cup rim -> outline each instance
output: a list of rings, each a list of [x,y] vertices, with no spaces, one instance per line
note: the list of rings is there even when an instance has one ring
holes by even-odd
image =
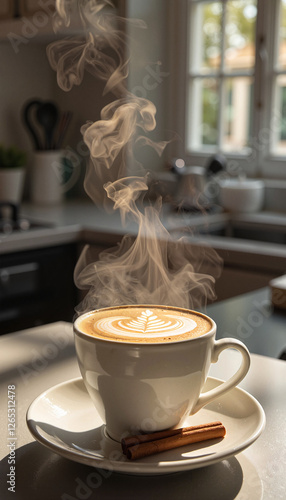
[[[193,342],[202,340],[215,334],[217,326],[214,320],[206,314],[202,312],[177,306],[173,306],[153,304],[125,304],[117,306],[112,306],[90,310],[80,314],[78,316],[73,323],[73,332],[80,337],[93,342],[97,341],[110,344],[114,344],[122,346],[129,345],[149,348],[151,345],[152,347],[165,345],[166,346],[171,346],[175,344],[179,344],[191,341]],[[148,342],[144,343],[137,342],[130,340],[119,341],[117,340],[100,338],[81,331],[80,330],[77,324],[82,317],[94,314],[92,313],[117,309],[130,308],[136,308],[142,306],[149,308],[158,308],[174,310],[179,310],[188,314],[189,313],[201,316],[210,321],[212,326],[208,332],[193,338],[181,339],[168,342],[161,341],[157,342],[149,343]]]

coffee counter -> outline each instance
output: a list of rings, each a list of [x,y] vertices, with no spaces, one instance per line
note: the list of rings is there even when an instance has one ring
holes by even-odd
[[[237,296],[208,306],[206,312],[217,324],[217,338],[232,337],[236,338],[246,344],[251,353],[259,354],[276,358],[281,358],[286,359],[286,310],[274,308],[271,303],[271,291],[269,286],[265,288]]]
[[[249,447],[235,456],[206,467],[173,474],[148,477],[120,474],[110,470],[98,469],[71,461],[56,454],[34,440],[26,425],[25,418],[28,407],[35,397],[56,384],[79,376],[79,371],[75,356],[72,328],[70,324],[60,322],[6,335],[0,339],[0,349],[3,354],[0,368],[1,372],[1,401],[3,417],[1,421],[1,475],[0,498],[4,500],[11,498],[18,500],[49,500],[53,499],[70,500],[87,498],[104,500],[121,499],[151,500],[160,498],[171,499],[195,498],[199,500],[271,500],[285,500],[285,425],[286,407],[285,394],[286,362],[252,354],[250,371],[240,385],[260,402],[266,414],[266,427],[261,436]],[[14,457],[8,427],[8,394],[9,386],[15,387],[16,426],[13,441],[16,445],[15,466],[16,487],[14,493],[8,492],[10,467],[9,460]],[[222,358],[211,370],[211,376],[226,379],[236,368],[239,356],[234,350],[222,354]]]

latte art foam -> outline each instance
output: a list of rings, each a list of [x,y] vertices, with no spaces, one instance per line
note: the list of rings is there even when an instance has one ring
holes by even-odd
[[[198,313],[177,308],[163,308],[148,306],[120,306],[122,307],[104,309],[92,312],[84,316],[80,321],[78,325],[79,329],[84,333],[106,340],[115,340],[121,342],[150,343],[171,342],[193,338],[197,337],[206,333],[211,329],[212,325],[208,318]]]
[[[95,322],[95,328],[99,333],[123,337],[136,338],[141,334],[143,338],[149,338],[181,335],[191,331],[198,325],[194,320],[187,317],[180,317],[173,314],[167,314],[167,312],[163,318],[161,313],[160,318],[149,309],[145,309],[136,319],[130,319],[123,316],[117,316],[109,318],[104,318]]]

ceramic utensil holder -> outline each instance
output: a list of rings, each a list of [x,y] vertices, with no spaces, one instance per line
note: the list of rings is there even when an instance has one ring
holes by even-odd
[[[62,184],[64,163],[63,156],[63,152],[59,150],[53,150],[49,151],[43,151],[35,152],[31,175],[30,196],[32,202],[38,204],[57,204],[61,202],[63,197],[63,189]]]

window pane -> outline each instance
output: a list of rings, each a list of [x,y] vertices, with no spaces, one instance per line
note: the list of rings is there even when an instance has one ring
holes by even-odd
[[[281,0],[280,9],[280,13],[279,20],[280,18],[279,35],[279,48],[278,63],[281,68],[284,69],[286,68],[286,0]]]
[[[188,132],[188,145],[189,149],[211,150],[214,145],[225,151],[243,154],[249,153],[251,143],[253,115],[253,84],[255,64],[255,44],[256,34],[257,0],[228,0],[214,1],[194,0],[191,4],[190,43],[189,89]]]
[[[218,144],[218,106],[219,102],[218,93],[218,81],[213,78],[197,78],[192,81],[190,92],[192,106],[189,106],[188,115],[188,122],[190,127],[189,134],[191,139],[189,147],[199,147],[203,145],[209,146]]]
[[[272,149],[275,154],[281,154],[285,155],[286,151],[286,75],[280,75],[276,81],[274,115],[273,113],[271,124],[272,122],[272,130],[273,138]]]
[[[224,122],[223,133],[223,149],[227,151],[238,151],[242,153],[249,143],[251,123],[252,120],[251,113],[253,97],[252,98],[253,86],[253,82],[252,78],[240,77],[226,79],[224,83],[224,111],[223,118]]]
[[[191,16],[192,21],[191,26],[191,40],[190,45],[191,71],[205,73],[215,70],[220,66],[221,50],[221,26],[222,6],[222,2],[213,2],[207,3],[193,5]]]
[[[227,2],[225,33],[225,47],[224,64],[226,69],[234,71],[253,68],[255,63],[255,33],[257,9],[256,4],[256,0],[235,0]]]

